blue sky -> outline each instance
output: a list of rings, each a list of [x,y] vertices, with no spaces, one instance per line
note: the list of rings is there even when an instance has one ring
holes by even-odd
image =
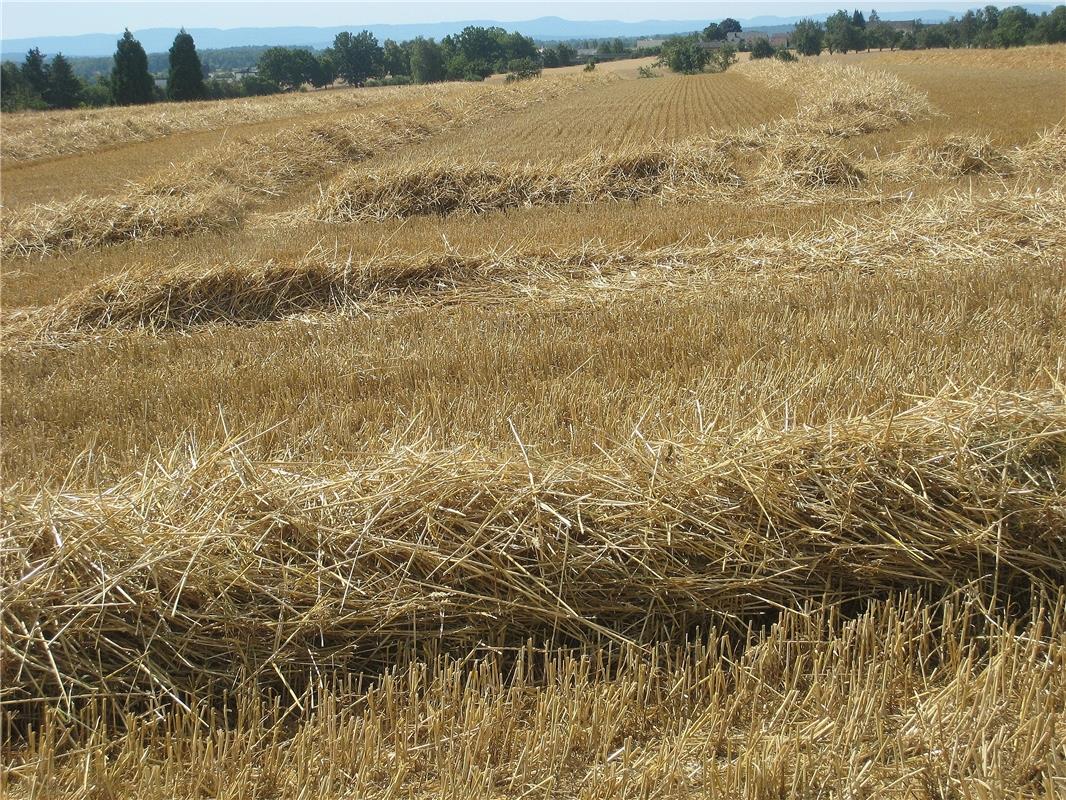
[[[453,21],[472,19],[523,20],[546,16],[560,16],[568,19],[667,20],[713,19],[728,16],[744,19],[765,14],[786,16],[832,10],[841,5],[851,8],[857,0],[834,2],[783,2],[779,0],[760,2],[444,2],[174,2],[159,0],[142,0],[138,2],[66,2],[2,0],[2,38],[118,32],[127,26],[134,30],[157,27],[220,27],[318,26]],[[934,9],[959,10],[982,3],[929,0],[918,2],[880,2],[864,0],[858,6],[866,11],[871,6],[881,11]]]

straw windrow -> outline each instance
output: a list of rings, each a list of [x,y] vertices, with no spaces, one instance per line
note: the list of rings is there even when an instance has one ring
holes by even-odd
[[[252,463],[237,446],[173,458],[102,491],[7,496],[3,573],[4,702],[60,702],[71,697],[185,695],[213,683],[217,688],[325,669],[374,668],[398,644],[434,643],[454,652],[556,636],[575,642],[640,641],[675,637],[695,625],[743,626],[753,618],[820,598],[849,603],[908,588],[946,589],[971,584],[1006,590],[1055,589],[1066,579],[1066,497],[1061,480],[1066,450],[1066,406],[1060,393],[937,399],[882,418],[783,431],[760,430],[618,450],[601,461],[535,460],[528,455],[477,452],[399,453],[353,466]]]
[[[890,212],[851,222],[833,222],[806,235],[785,237],[770,235],[650,249],[636,245],[586,246],[569,251],[526,249],[491,250],[487,252],[381,256],[363,261],[315,250],[296,263],[180,264],[170,270],[140,269],[88,288],[30,316],[8,337],[10,341],[42,341],[70,334],[141,328],[157,330],[179,329],[216,322],[247,323],[278,319],[303,312],[356,309],[390,311],[433,302],[480,303],[536,297],[538,302],[572,302],[610,295],[612,287],[645,286],[690,291],[717,281],[763,275],[774,279],[797,278],[823,272],[860,272],[950,269],[978,265],[985,270],[1024,259],[1042,262],[1066,248],[1066,239],[1056,221],[1066,214],[1066,196],[1056,190],[1032,193],[1006,192],[982,198],[960,195],[898,206]]]
[[[182,236],[235,224],[245,212],[290,190],[294,185],[335,171],[344,165],[452,129],[518,110],[582,86],[578,81],[558,80],[496,88],[472,97],[459,92],[409,107],[394,115],[358,113],[324,122],[314,122],[286,128],[278,134],[231,141],[142,182],[132,184],[124,193],[100,198],[80,197],[66,201],[7,212],[0,247],[0,256],[41,255],[166,236]]]

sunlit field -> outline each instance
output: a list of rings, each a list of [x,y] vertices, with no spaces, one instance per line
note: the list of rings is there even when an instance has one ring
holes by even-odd
[[[531,81],[326,91],[245,101],[3,115],[2,524],[0,567],[2,794],[14,798],[1038,798],[1066,793],[1066,46],[1003,51],[877,52],[779,62],[743,61],[722,74],[637,76],[643,61],[550,71]]]

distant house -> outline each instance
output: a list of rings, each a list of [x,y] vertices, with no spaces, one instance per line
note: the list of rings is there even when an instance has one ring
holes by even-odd
[[[662,47],[666,40],[663,38],[649,38],[647,39],[638,39],[636,42],[636,49],[653,49]]]
[[[167,78],[155,78],[154,83],[155,87],[165,91],[167,87]]]
[[[719,39],[708,41],[700,41],[699,44],[703,49],[712,50],[719,49],[728,45],[734,47],[739,47],[745,39],[746,34],[742,32],[729,31],[724,39]]]
[[[584,58],[596,56],[597,54],[597,48],[578,48],[576,51],[578,57]]]

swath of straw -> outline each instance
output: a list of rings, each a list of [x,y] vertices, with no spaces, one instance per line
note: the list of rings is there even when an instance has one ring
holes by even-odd
[[[1007,191],[983,197],[957,194],[896,207],[887,213],[847,222],[833,221],[817,231],[785,237],[770,235],[648,249],[636,243],[616,245],[590,244],[569,250],[517,248],[468,253],[384,255],[362,261],[331,251],[313,250],[297,263],[180,264],[163,272],[153,267],[134,271],[83,290],[50,307],[8,322],[4,337],[9,346],[57,341],[68,335],[142,327],[156,330],[179,329],[217,322],[252,323],[312,311],[396,312],[423,304],[452,303],[482,304],[533,297],[539,302],[573,302],[609,296],[614,289],[651,288],[693,291],[731,277],[747,280],[756,275],[800,278],[820,273],[898,271],[1003,267],[1021,260],[1043,264],[1066,254],[1066,236],[1057,222],[1066,214],[1066,195],[1059,191],[1025,192]]]
[[[1066,403],[1061,392],[938,397],[896,413],[817,428],[765,429],[618,448],[597,461],[538,460],[530,449],[509,453],[468,450],[383,453],[356,465],[256,463],[242,456],[239,443],[211,451],[174,456],[106,489],[6,494],[0,587],[6,667],[2,703],[63,702],[98,694],[180,697],[208,684],[233,687],[245,680],[294,682],[308,670],[382,667],[397,647],[427,644],[461,652],[555,637],[570,642],[642,642],[673,638],[696,625],[735,625],[819,598],[851,603],[910,588],[947,591],[971,584],[1002,592],[1061,587],[1066,563]]]

